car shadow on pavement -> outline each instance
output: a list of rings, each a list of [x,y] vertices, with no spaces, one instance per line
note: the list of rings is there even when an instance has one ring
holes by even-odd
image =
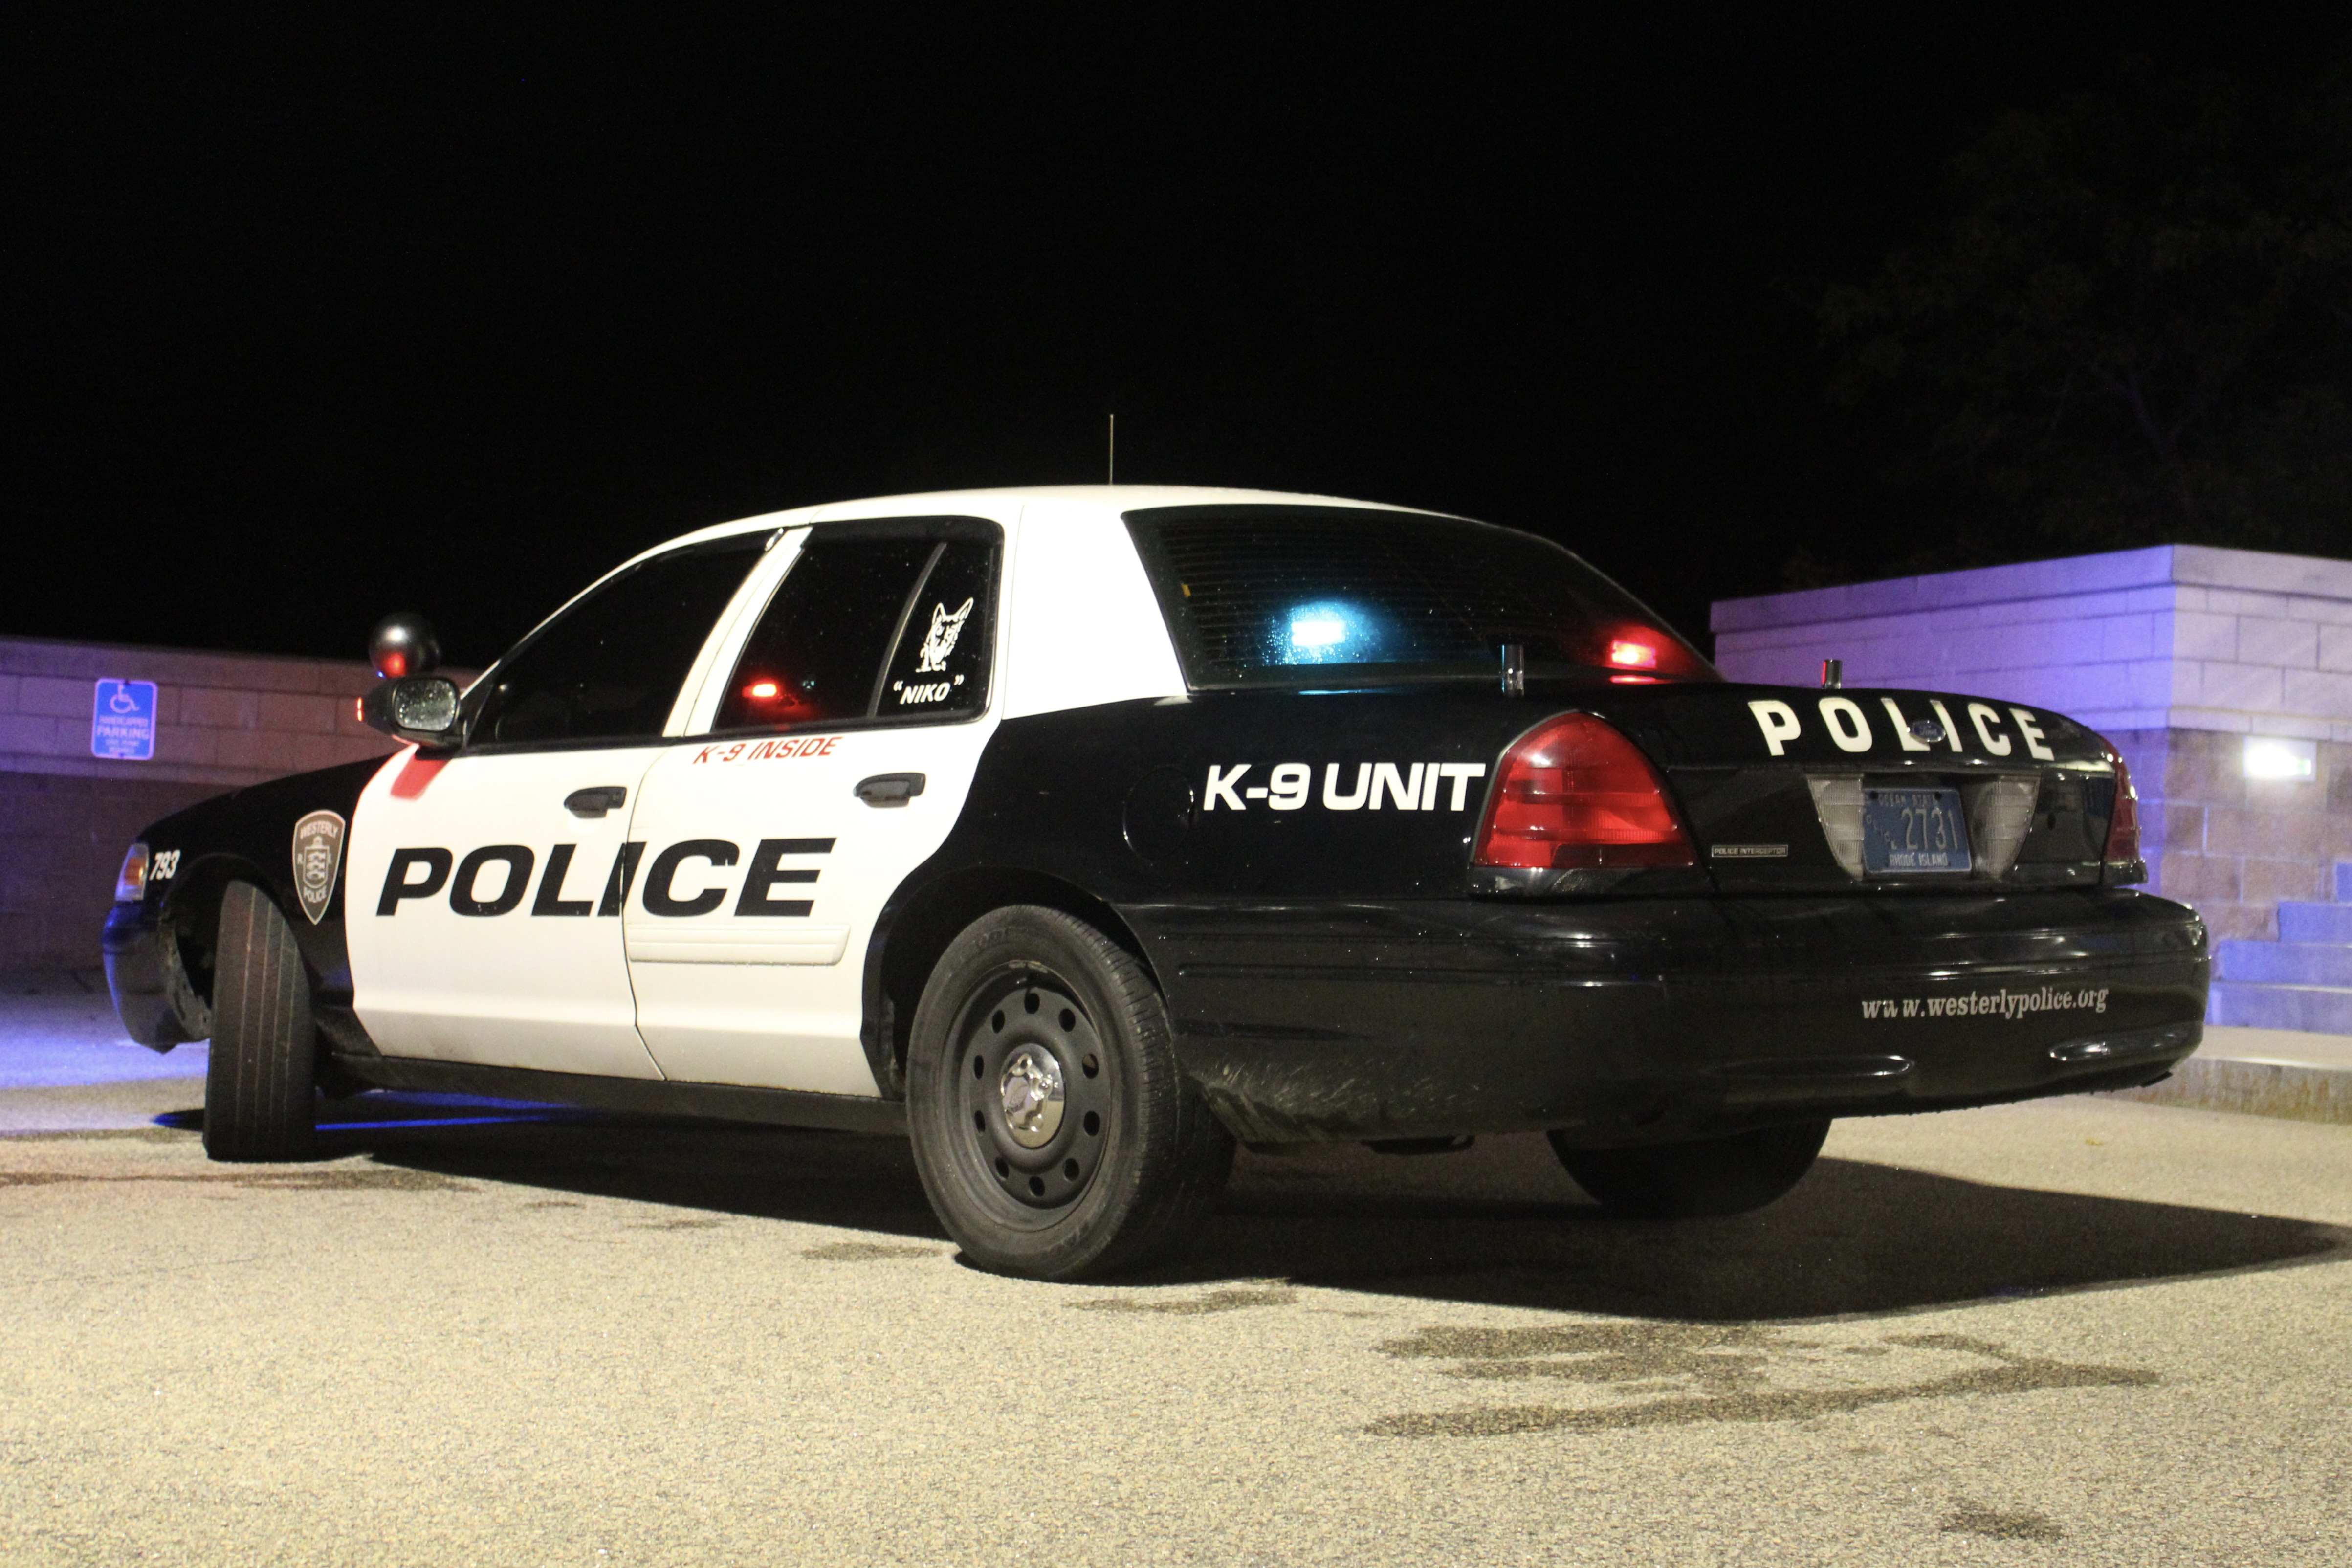
[[[756,1218],[793,1221],[948,1241],[921,1189],[908,1146],[902,1139],[715,1121],[601,1115],[546,1109],[547,1113],[469,1122],[464,1120],[345,1121],[321,1133],[321,1155],[331,1158],[364,1153],[381,1163],[450,1176]]]
[[[2352,1231],[2306,1221],[2160,1203],[1991,1184],[1869,1163],[1825,1158],[1791,1194],[1753,1215],[1666,1224],[1612,1221],[1574,1190],[1537,1142],[1478,1157],[1387,1160],[1349,1146],[1292,1160],[1244,1155],[1232,1187],[1185,1259],[1122,1283],[1166,1286],[1284,1282],[1437,1300],[1701,1321],[1807,1319],[1927,1309],[1971,1300],[2352,1258]],[[345,1123],[328,1136],[328,1152],[480,1181],[944,1242],[902,1140],[728,1124],[563,1115],[551,1120],[457,1124]]]
[[[1860,1162],[1824,1159],[1793,1193],[1759,1213],[1723,1219],[1653,1224],[1611,1220],[1591,1204],[1336,1200],[1329,1196],[1240,1196],[1225,1205],[1183,1270],[1197,1280],[1281,1276],[1296,1283],[1486,1304],[1702,1321],[1808,1319],[1928,1309],[1968,1301],[2352,1258],[2352,1232],[2311,1222],[2158,1203],[2002,1186]]]

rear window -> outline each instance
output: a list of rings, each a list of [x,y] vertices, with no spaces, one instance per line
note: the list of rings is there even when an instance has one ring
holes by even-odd
[[[1547,541],[1496,526],[1419,513],[1313,507],[1218,506],[1146,509],[1126,514],[1193,688],[1274,685],[1324,689],[1428,679],[1496,679],[1504,645],[1522,645],[1530,678],[1598,672],[1624,682],[1720,679],[1706,660],[1630,595],[1569,552]]]

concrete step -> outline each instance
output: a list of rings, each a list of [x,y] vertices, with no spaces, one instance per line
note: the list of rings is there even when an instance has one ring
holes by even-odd
[[[2281,939],[2291,942],[2352,943],[2352,902],[2330,903],[2289,900],[2281,902],[2278,908]]]
[[[2232,1026],[2208,1026],[2197,1055],[2203,1058],[2269,1062],[2352,1074],[2352,1036]]]
[[[2215,979],[2227,982],[2352,988],[2352,944],[2228,939],[2215,944]]]
[[[2337,1123],[2352,1123],[2352,1037],[2305,1032],[2209,1026],[2200,1049],[2158,1085],[2120,1092],[2117,1097],[2209,1110]]]
[[[2352,1035],[2352,988],[2294,984],[2276,984],[2218,982],[2212,985],[2207,1017],[2210,1024],[2243,1027],[2292,1030],[2322,1034]]]

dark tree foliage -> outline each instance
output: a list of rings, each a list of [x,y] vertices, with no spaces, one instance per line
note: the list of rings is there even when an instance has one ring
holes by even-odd
[[[2352,555],[2352,72],[2339,65],[2300,91],[2253,90],[2228,75],[2168,76],[2133,62],[2104,91],[2071,93],[2046,109],[2002,114],[1951,163],[1949,214],[1887,258],[1870,283],[1830,288],[1819,311],[1834,363],[1831,395],[1885,430],[1895,517],[1874,568],[1920,570],[2173,542]],[[1789,565],[1792,585],[1848,574],[1836,563],[1803,555]]]

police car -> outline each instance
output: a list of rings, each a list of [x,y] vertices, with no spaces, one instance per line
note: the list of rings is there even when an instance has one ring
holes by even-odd
[[[714,526],[647,552],[595,582],[463,691],[439,674],[422,623],[387,621],[362,716],[405,744],[396,754],[239,790],[155,823],[131,849],[104,941],[114,1000],[131,1036],[154,1048],[210,1037],[205,1144],[220,1160],[300,1159],[313,1153],[316,1098],[391,1087],[908,1135],[940,1220],[977,1263],[1059,1279],[1131,1268],[1168,1252],[1215,1200],[1236,1145],[1359,1140],[1398,1153],[1457,1147],[1475,1134],[1544,1131],[1573,1177],[1610,1210],[1646,1217],[1734,1213],[1771,1201],[1802,1177],[1834,1117],[1945,1109],[2152,1082],[2198,1046],[2210,967],[2205,931],[2190,910],[2144,893],[2134,794],[2117,753],[2060,713],[1964,693],[1736,686],[1619,586],[1558,544],[1467,519],[1351,501],[1246,491],[1123,487],[961,492],[820,506]]]

